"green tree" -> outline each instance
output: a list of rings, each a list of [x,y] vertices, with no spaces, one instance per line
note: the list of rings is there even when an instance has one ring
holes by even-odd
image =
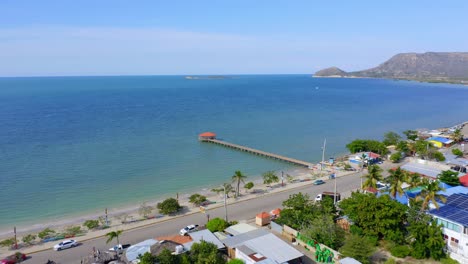
[[[461,131],[461,129],[456,129],[452,134],[451,136],[452,140],[456,141],[454,142],[459,142],[463,141],[463,135]]]
[[[254,187],[254,183],[253,182],[249,182],[245,184],[244,187],[245,189],[250,190]]]
[[[147,218],[150,215],[154,209],[154,207],[147,205],[146,202],[145,202],[141,204],[138,210],[139,215],[143,217],[143,218]]]
[[[454,148],[453,150],[452,148],[452,154],[458,156],[456,157],[461,157],[463,156],[463,152],[459,149],[458,148]]]
[[[244,261],[240,259],[233,259],[228,262],[226,263],[229,264],[244,264]]]
[[[338,250],[342,246],[344,242],[345,234],[344,230],[339,227],[335,223],[332,215],[322,214],[312,220],[311,225],[300,232],[308,237],[312,238],[325,245],[333,249]]]
[[[402,158],[402,156],[400,152],[396,152],[394,153],[390,156],[390,160],[395,163],[399,162]]]
[[[159,253],[159,254],[156,258],[156,263],[161,264],[175,264],[179,263],[179,256],[177,255],[173,255],[171,251],[169,249],[165,248]]]
[[[83,224],[83,226],[88,228],[90,230],[94,229],[98,227],[99,227],[99,220],[86,220]]]
[[[401,136],[394,132],[388,132],[384,134],[384,138],[383,143],[387,146],[393,145],[397,145],[400,141],[401,140]]]
[[[26,235],[22,237],[22,241],[27,244],[30,245],[33,243],[37,236],[33,234],[29,234],[27,235]]]
[[[439,186],[440,182],[438,181],[434,181],[430,182],[426,179],[424,179],[423,182],[423,188],[418,196],[418,199],[421,199],[423,202],[420,210],[424,210],[428,208],[430,202],[432,202],[437,209],[439,208],[439,203],[438,205],[437,199],[445,203],[446,199],[443,195],[438,194],[439,191],[444,191],[445,189]]]
[[[288,199],[282,202],[284,208],[281,212],[280,217],[275,221],[280,224],[285,224],[297,230],[301,230],[311,225],[312,221],[320,210],[317,205],[311,202],[308,194],[304,194],[300,193],[290,195]]]
[[[446,171],[442,171],[438,176],[438,180],[452,186],[456,186],[460,185],[460,181],[458,176],[458,172],[457,172],[450,170],[444,170]]]
[[[408,145],[408,142],[406,141],[400,141],[396,146],[396,150],[400,152],[405,153],[406,155],[410,154],[410,149]]]
[[[210,191],[216,192],[217,194],[226,192],[226,197],[229,198],[230,198],[229,193],[234,192],[234,189],[230,183],[225,183],[224,182],[223,187],[219,188],[214,188]]]
[[[3,247],[8,247],[8,248],[12,247],[15,243],[15,239],[13,238],[10,238],[6,239],[2,240],[4,241],[0,241],[0,246]]]
[[[414,188],[420,186],[422,183],[422,179],[421,181],[422,176],[420,174],[416,173],[408,173],[407,176],[407,182],[410,186],[410,188]]]
[[[391,196],[395,198],[398,192],[402,196],[404,193],[402,186],[403,184],[404,183],[408,181],[407,173],[399,167],[397,169],[393,170],[392,169],[388,171],[390,175],[388,178],[390,185],[389,191]]]
[[[118,245],[119,244],[120,244],[119,240],[119,236],[123,233],[123,230],[116,230],[118,231],[114,231],[106,233],[105,236],[108,238],[106,242],[107,243],[111,242],[115,237],[116,240]]]
[[[414,258],[421,259],[432,257],[437,260],[445,257],[444,249],[445,247],[445,242],[443,238],[442,227],[440,226],[425,213],[420,210],[417,206],[415,209],[410,208],[410,212],[413,217],[408,217],[408,228],[410,245],[412,248],[411,254]]]
[[[366,236],[378,237],[397,242],[402,242],[404,231],[404,225],[407,215],[406,216],[407,206],[404,205],[392,199],[387,195],[377,197],[373,194],[369,194],[353,192],[350,198],[345,199],[340,202],[340,207],[344,215],[347,215],[354,223],[354,225],[362,230],[362,234]]]
[[[190,251],[190,258],[193,264],[225,264],[226,262],[218,251],[218,249],[216,245],[212,243],[202,240],[201,242],[193,244]]]
[[[446,160],[445,156],[439,151],[435,150],[432,153],[431,151],[432,155],[436,161],[444,161]]]
[[[418,136],[418,132],[414,130],[405,130],[407,131],[403,131],[403,134],[408,138],[406,139],[414,141],[416,140]]]
[[[424,158],[428,158],[429,156],[430,150],[434,149],[434,146],[429,142],[422,140],[419,140],[415,141],[415,150],[418,155]]]
[[[366,188],[371,187],[377,189],[377,182],[382,180],[382,170],[379,166],[375,165],[370,165],[368,168],[368,174],[367,174],[361,177],[365,178],[365,180],[363,184],[363,188]]]
[[[138,259],[140,260],[139,264],[154,264],[158,263],[158,260],[157,256],[153,256],[150,252],[147,252],[142,255],[139,255]]]
[[[202,203],[207,201],[207,197],[200,194],[192,194],[189,198],[189,202],[196,206],[198,206],[202,204]]]
[[[239,197],[240,193],[240,184],[241,182],[245,184],[245,179],[248,177],[242,173],[242,172],[238,170],[239,171],[235,171],[234,175],[232,177],[232,181],[233,183],[237,183],[236,193],[236,197]]]
[[[272,183],[276,183],[279,182],[279,178],[275,173],[274,171],[268,171],[262,174],[263,179],[263,183],[269,185],[271,185]]]
[[[370,256],[375,252],[375,246],[370,242],[368,238],[356,235],[350,235],[346,240],[344,246],[340,248],[340,253],[348,257],[351,257],[359,261],[364,264],[370,263]]]
[[[55,231],[49,228],[45,228],[45,229],[38,233],[38,237],[41,239],[45,239],[50,237],[52,235],[56,233]]]
[[[158,209],[160,213],[167,215],[172,214],[177,212],[182,208],[178,202],[175,198],[168,198],[162,202],[157,204],[157,209]]]
[[[388,153],[388,151],[384,143],[374,140],[367,140],[357,139],[346,145],[346,146],[351,153],[354,153],[366,151],[371,151],[383,155],[387,153]]]
[[[212,232],[224,231],[229,225],[224,219],[218,218],[212,218],[206,225],[207,229],[211,231]]]

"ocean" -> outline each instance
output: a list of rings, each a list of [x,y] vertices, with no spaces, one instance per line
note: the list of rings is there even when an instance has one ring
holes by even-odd
[[[222,79],[187,79],[182,76],[62,77],[26,78],[0,78],[0,229],[51,221],[85,212],[93,212],[175,195],[180,193],[185,195],[229,181],[235,170],[240,170],[252,178],[268,170],[281,170],[291,168],[288,164],[198,141],[197,134],[207,131],[216,132],[219,138],[235,143],[315,163],[321,159],[323,139],[327,139],[326,158],[346,153],[345,144],[356,138],[381,139],[384,132],[421,128],[435,128],[449,126],[468,120],[468,86],[373,79],[345,79],[313,78],[307,75],[240,75]]]

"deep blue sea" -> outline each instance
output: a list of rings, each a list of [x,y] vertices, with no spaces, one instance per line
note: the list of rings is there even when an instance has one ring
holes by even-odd
[[[321,158],[321,144],[327,139],[327,157],[346,152],[345,145],[355,138],[380,138],[384,132],[420,128],[434,128],[453,125],[468,120],[468,86],[371,79],[342,79],[312,78],[306,75],[263,75],[259,76],[234,76],[224,79],[207,79],[189,80],[181,76],[7,78],[0,78],[0,228],[55,219],[79,212],[89,212],[158,198],[208,187],[228,181],[235,170],[240,170],[249,175],[258,175],[265,171],[288,168],[287,164],[197,141],[197,134],[206,131],[216,132],[219,137],[228,141],[304,160],[316,162]]]

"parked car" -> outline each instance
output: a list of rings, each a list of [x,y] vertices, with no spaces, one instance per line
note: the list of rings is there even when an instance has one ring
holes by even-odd
[[[119,244],[109,249],[109,251],[116,252],[120,254],[121,253],[126,249],[131,246],[131,244],[127,244],[121,245],[123,244]]]
[[[0,264],[14,264],[19,263],[25,260],[26,260],[27,256],[24,254],[20,252],[18,252],[13,255],[8,256],[5,258],[1,260],[0,259]]]
[[[320,185],[326,183],[322,180],[317,180],[312,183],[315,185]]]
[[[55,251],[59,251],[65,249],[75,247],[78,245],[76,241],[74,240],[65,240],[57,244],[53,246],[55,247],[53,247]]]
[[[198,230],[198,227],[199,225],[192,224],[192,225],[187,226],[180,230],[179,234],[182,235],[186,235],[190,233]]]

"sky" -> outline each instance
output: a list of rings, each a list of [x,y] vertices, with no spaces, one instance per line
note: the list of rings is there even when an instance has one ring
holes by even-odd
[[[376,66],[398,53],[436,51],[468,51],[468,0],[441,1],[421,0],[403,1],[316,1],[312,0],[282,1],[245,0],[227,1],[173,1],[143,0],[137,1],[105,0],[40,0],[1,0],[0,5],[0,76],[59,76],[94,75],[184,75],[207,74],[310,74],[325,67],[336,66],[347,71],[360,70]]]

